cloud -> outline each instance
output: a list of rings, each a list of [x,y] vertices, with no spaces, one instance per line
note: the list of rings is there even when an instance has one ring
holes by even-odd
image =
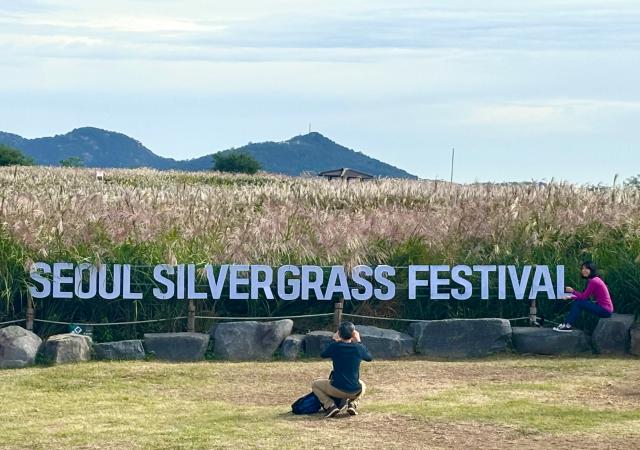
[[[89,34],[98,32],[113,33],[138,33],[142,34],[149,33],[180,33],[206,31],[210,32],[220,29],[220,26],[214,26],[187,19],[147,16],[143,17],[127,16],[115,16],[102,18],[92,18],[81,22],[65,19],[27,18],[21,19],[21,25],[30,29],[44,27],[51,33],[74,31]]]
[[[150,2],[137,3],[124,15],[119,8],[92,7],[90,3],[77,3],[76,9],[60,14],[46,14],[25,10],[20,14],[0,15],[0,38],[19,54],[30,54],[34,56],[124,59],[138,58],[144,52],[147,59],[186,60],[281,60],[286,52],[288,58],[341,60],[345,56],[354,57],[344,50],[359,50],[360,58],[367,59],[371,53],[393,56],[396,52],[441,49],[458,49],[476,52],[503,50],[531,51],[552,50],[575,51],[613,49],[640,50],[640,7],[618,2],[618,8],[600,6],[596,3],[587,3],[580,7],[571,2],[552,4],[543,2],[535,7],[514,9],[509,2],[492,2],[486,10],[471,9],[461,3],[436,3],[429,6],[410,1],[399,2],[390,7],[379,1],[359,2],[340,8],[332,1],[315,5],[313,9],[293,8],[291,2],[280,2],[270,10],[261,4],[245,1],[246,6],[256,6],[240,16],[239,10],[223,10],[219,13],[218,7],[191,1],[184,4],[180,14],[161,13]],[[68,48],[52,38],[49,46],[43,45],[44,39],[34,40],[33,35],[66,36],[98,40],[103,44],[92,54],[87,48]],[[250,56],[254,49],[257,56]]]
[[[557,131],[565,133],[587,132],[593,129],[604,119],[617,115],[628,116],[640,113],[640,101],[622,101],[591,99],[549,99],[544,101],[510,103],[484,104],[472,106],[463,121],[466,125],[479,126],[501,127],[508,129],[529,128],[537,133],[544,131]]]
[[[39,12],[37,13],[56,11],[62,9],[62,7],[58,5],[54,5],[51,1],[41,0],[10,0],[0,3],[0,14],[25,13],[30,13]]]

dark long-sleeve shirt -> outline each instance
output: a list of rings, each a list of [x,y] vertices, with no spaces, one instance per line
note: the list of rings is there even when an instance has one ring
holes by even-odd
[[[333,362],[333,377],[331,381],[332,386],[344,392],[351,393],[355,393],[361,390],[359,371],[361,361],[372,361],[372,356],[364,345],[360,343],[331,342],[321,354],[321,358],[331,358]]]

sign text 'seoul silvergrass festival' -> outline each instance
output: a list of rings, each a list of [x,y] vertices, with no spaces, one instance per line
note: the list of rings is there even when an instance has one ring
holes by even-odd
[[[347,300],[392,300],[396,293],[396,268],[386,265],[371,266],[361,265],[348,269],[344,266],[284,265],[277,268],[264,265],[245,265],[237,264],[216,266],[209,264],[199,267],[194,264],[167,265],[160,264],[153,267],[151,284],[155,287],[150,292],[158,300],[205,299],[249,300],[258,298],[289,300],[331,300],[335,294]],[[507,298],[507,289],[517,300],[534,299],[543,296],[550,300],[561,298],[564,294],[564,266],[556,265],[554,276],[548,265],[527,265],[519,267],[512,265],[412,265],[407,267],[406,286],[408,300],[416,299],[419,295],[434,300],[469,300],[476,291],[481,299],[496,298],[500,300]],[[72,299],[143,299],[139,284],[132,282],[132,266],[128,264],[103,264],[98,266],[87,263],[76,264],[61,262],[51,264],[40,262],[33,264],[30,273],[30,293],[35,298]]]

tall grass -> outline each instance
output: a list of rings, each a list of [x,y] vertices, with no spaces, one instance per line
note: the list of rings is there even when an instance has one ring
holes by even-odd
[[[379,180],[363,183],[347,183],[269,175],[225,175],[218,173],[160,172],[146,169],[109,171],[106,182],[98,182],[90,169],[26,168],[0,168],[0,321],[23,316],[26,272],[24,268],[31,261],[61,261],[152,265],[162,263],[259,263],[277,266],[284,263],[329,265],[384,264],[403,266],[410,264],[566,264],[569,285],[581,287],[577,269],[581,260],[593,259],[601,266],[619,312],[639,314],[640,192],[636,189],[549,183],[461,185],[431,181]],[[529,306],[520,301],[407,301],[401,288],[394,302],[347,303],[345,310],[393,317],[428,318],[500,316],[509,317],[526,315]],[[88,302],[43,300],[37,305],[39,317],[72,321],[120,321],[185,315],[184,302],[145,301]],[[281,302],[263,301],[206,301],[198,306],[204,313],[272,315],[331,310],[329,302]],[[538,308],[549,318],[559,318],[567,306],[557,302],[543,302]],[[149,274],[141,269],[133,281],[149,288]],[[155,325],[156,329],[182,329],[184,322]],[[109,333],[138,334],[142,329],[130,327]],[[45,333],[58,331],[51,327],[39,330]]]

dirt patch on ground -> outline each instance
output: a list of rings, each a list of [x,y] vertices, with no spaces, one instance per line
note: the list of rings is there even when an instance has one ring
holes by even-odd
[[[447,362],[419,360],[401,361],[380,361],[362,365],[362,377],[368,388],[366,398],[376,402],[399,403],[409,400],[413,401],[431,396],[450,389],[482,390],[488,387],[509,390],[515,385],[528,386],[528,397],[554,402],[561,401],[579,405],[631,407],[640,407],[640,371],[631,371],[618,373],[616,378],[603,374],[588,377],[581,371],[568,372],[562,368],[534,367],[509,360],[501,361],[481,361]],[[311,384],[314,379],[328,376],[332,365],[326,361],[312,361],[295,364],[295,370],[283,372],[281,364],[273,363],[253,364],[248,371],[247,363],[231,364],[218,367],[215,372],[203,377],[209,381],[210,388],[196,391],[196,395],[201,398],[230,402],[241,405],[276,406],[283,404],[309,392]],[[166,385],[158,387],[167,395]],[[553,390],[546,390],[545,385],[553,385]]]
[[[325,419],[321,416],[290,418],[287,422],[292,423],[300,431],[304,446],[324,445],[328,447],[371,449],[389,448],[396,449],[443,449],[476,448],[490,449],[523,448],[538,450],[547,449],[556,446],[586,449],[605,449],[638,448],[640,444],[640,436],[622,437],[612,437],[597,435],[571,434],[559,436],[541,433],[527,433],[515,427],[494,425],[472,422],[454,422],[426,421],[401,415],[365,413],[355,417],[343,416],[333,419]],[[326,438],[320,439],[313,437],[318,435]]]
[[[514,442],[520,437],[520,433],[514,429],[478,424],[440,423],[430,423],[414,418],[400,415],[364,413],[356,417],[341,417],[334,419],[325,419],[321,417],[311,419],[293,420],[305,435],[315,435],[332,436],[333,442],[342,442],[348,448],[376,449],[385,448],[417,449],[422,448],[471,448],[486,447],[487,438],[491,434],[498,440],[505,443]]]

